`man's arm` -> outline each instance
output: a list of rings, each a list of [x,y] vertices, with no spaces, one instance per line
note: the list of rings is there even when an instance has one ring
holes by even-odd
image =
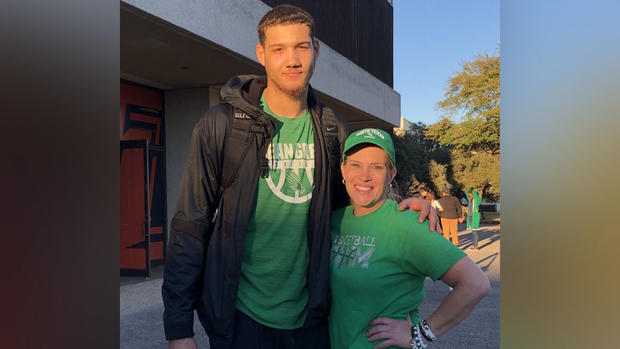
[[[469,197],[469,190],[465,190],[467,189],[463,190],[465,194],[465,197],[468,202],[468,204],[470,203],[471,199]]]
[[[473,195],[475,199],[475,212],[479,212],[479,207],[481,203],[482,199],[480,195],[479,194],[480,192],[476,189],[473,190]]]
[[[164,326],[166,340],[173,340],[193,337],[193,325],[195,305],[200,298],[204,258],[212,228],[212,219],[219,195],[221,161],[220,157],[224,131],[220,137],[215,131],[216,116],[212,107],[195,127],[192,134],[187,162],[174,215],[171,224],[171,232],[167,250],[162,293],[164,308]],[[174,341],[170,343],[171,348],[179,344],[190,344],[195,342],[191,341]]]
[[[406,209],[412,210],[418,212],[419,216],[419,222],[421,223],[428,218],[429,222],[429,227],[431,232],[436,231],[439,233],[443,233],[441,227],[439,223],[439,219],[435,210],[436,209],[431,206],[429,201],[425,199],[417,198],[410,197],[405,199],[400,202],[398,209],[402,211]]]

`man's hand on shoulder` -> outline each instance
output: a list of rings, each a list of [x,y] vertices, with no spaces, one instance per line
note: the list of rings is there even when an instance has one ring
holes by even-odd
[[[425,199],[417,198],[410,197],[403,200],[399,205],[399,210],[403,210],[407,209],[412,210],[418,212],[419,216],[419,222],[421,223],[428,218],[430,231],[437,231],[438,233],[442,233],[442,230],[440,226],[438,217],[434,208],[431,206],[429,201]]]
[[[179,339],[171,340],[168,345],[168,349],[197,349],[197,344],[194,339],[195,338],[182,338],[184,339]]]

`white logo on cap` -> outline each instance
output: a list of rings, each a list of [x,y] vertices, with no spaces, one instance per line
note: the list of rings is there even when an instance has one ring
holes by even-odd
[[[374,139],[374,135],[376,135],[380,137],[381,139],[385,139],[384,135],[377,130],[375,129],[364,129],[360,131],[354,136],[359,136],[364,135],[364,138],[369,138]]]

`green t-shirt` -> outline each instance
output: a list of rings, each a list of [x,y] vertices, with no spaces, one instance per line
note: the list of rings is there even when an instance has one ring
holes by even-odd
[[[378,210],[362,216],[353,216],[353,205],[333,212],[331,221],[332,247],[330,259],[330,277],[332,297],[332,303],[329,323],[331,344],[332,349],[344,349],[373,348],[382,341],[369,343],[366,334],[372,320],[378,317],[387,317],[404,320],[409,312],[414,323],[420,322],[419,309],[425,295],[424,280],[427,275],[435,281],[466,254],[436,232],[429,232],[428,223],[418,223],[418,213],[411,211],[399,212],[397,202],[387,199]]]
[[[254,208],[248,226],[243,255],[236,307],[254,320],[266,326],[281,329],[292,329],[301,327],[305,321],[308,297],[307,282],[307,271],[309,255],[307,237],[308,212],[312,193],[314,170],[314,145],[312,125],[309,111],[296,118],[279,117],[270,110],[262,96],[263,110],[278,119],[272,143],[266,153],[270,168],[268,177],[259,179]]]

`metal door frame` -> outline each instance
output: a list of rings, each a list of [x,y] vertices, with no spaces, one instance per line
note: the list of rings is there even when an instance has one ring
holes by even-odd
[[[134,149],[136,148],[143,149],[143,157],[145,193],[144,201],[145,207],[144,219],[142,225],[143,234],[145,235],[145,253],[146,257],[145,262],[145,277],[149,279],[151,274],[150,251],[150,206],[149,202],[150,192],[150,174],[149,147],[148,140],[121,140],[120,147],[121,156],[124,149]]]
[[[144,149],[143,156],[145,195],[144,201],[145,207],[144,219],[142,225],[143,233],[145,237],[145,277],[150,279],[151,273],[151,262],[150,258],[151,252],[151,233],[150,235],[151,224],[150,187],[150,176],[151,158],[156,155],[159,155],[160,166],[163,168],[161,180],[163,184],[162,193],[162,225],[163,261],[165,261],[166,255],[168,234],[167,207],[166,172],[165,150],[163,146],[153,145],[149,144],[148,139],[142,140],[121,140],[120,148],[121,156],[124,149],[135,149],[137,148]]]

